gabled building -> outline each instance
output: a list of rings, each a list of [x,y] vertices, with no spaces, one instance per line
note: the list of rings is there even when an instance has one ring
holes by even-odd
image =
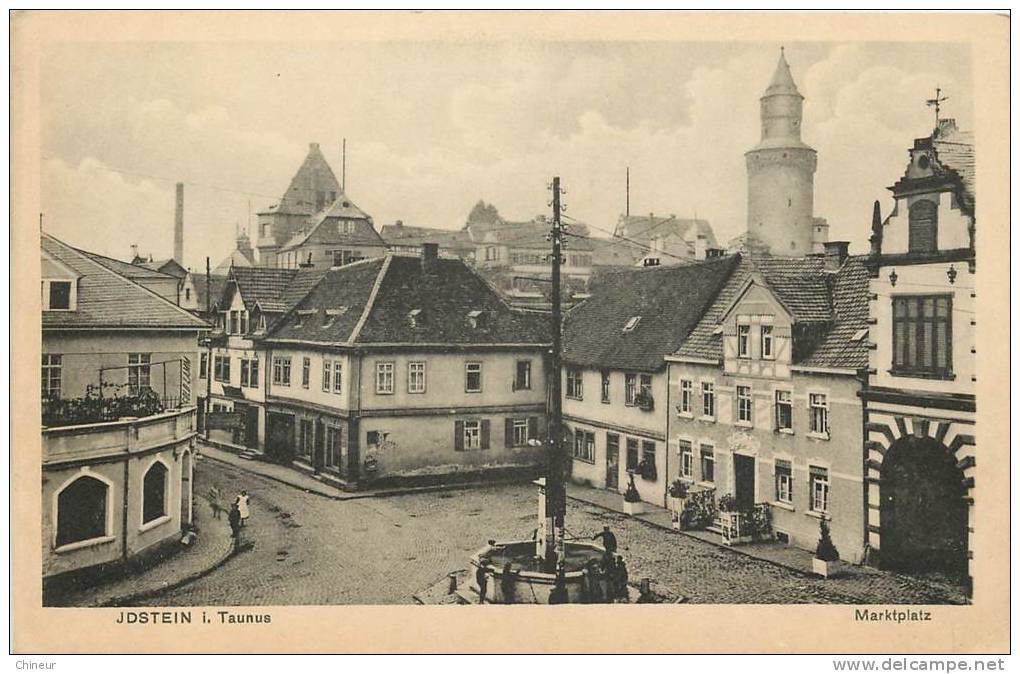
[[[183,279],[186,275],[188,271],[185,267],[172,258],[157,260],[150,259],[139,263],[140,266],[172,276],[178,279]]]
[[[309,220],[307,225],[298,231],[276,253],[276,266],[282,268],[296,268],[301,265],[322,268],[337,267],[356,261],[385,254],[386,244],[375,229],[372,218],[354,204],[344,193],[340,192],[338,198]]]
[[[629,247],[623,244],[640,244],[639,253],[634,263],[640,265],[647,259],[657,259],[661,265],[681,264],[685,261],[702,260],[709,256],[709,251],[719,247],[712,228],[708,220],[692,218],[679,218],[673,214],[666,217],[650,214],[646,216],[621,216],[616,227],[615,236],[624,239],[614,242],[614,252],[628,251]]]
[[[667,418],[670,413],[669,394],[665,356],[676,350],[729,278],[738,260],[731,257],[682,266],[656,267],[602,274],[590,297],[569,311],[564,322],[564,393],[563,410],[565,422],[571,433],[572,479],[623,493],[628,485],[628,472],[635,473],[635,484],[643,501],[664,505],[668,475],[675,458],[668,454]]]
[[[476,246],[472,241],[469,233],[463,230],[449,230],[405,225],[402,221],[398,220],[392,225],[384,225],[380,234],[390,252],[422,255],[424,243],[434,243],[439,245],[441,254],[447,257],[455,257],[469,261],[474,260]]]
[[[230,268],[235,267],[251,267],[256,266],[256,256],[247,232],[242,232],[237,236],[234,250],[219,263],[212,271],[213,274],[219,276],[226,276]]]
[[[207,352],[202,353],[200,361],[200,395],[203,401],[209,395],[209,412],[234,412],[245,422],[232,429],[209,429],[206,436],[211,440],[246,448],[258,452],[264,449],[265,410],[264,391],[266,356],[258,342],[283,314],[307,293],[324,272],[313,268],[285,269],[257,267],[234,267],[229,270],[217,302],[217,328]]]
[[[857,563],[865,557],[865,538],[862,501],[863,471],[861,456],[863,421],[860,397],[867,360],[867,274],[863,258],[847,256],[847,243],[829,243],[826,255],[794,258],[744,254],[720,292],[673,354],[669,355],[668,431],[669,481],[680,479],[692,491],[710,491],[716,504],[731,496],[741,517],[769,522],[778,540],[812,550],[818,539],[821,519],[830,522],[832,538],[843,558]]]
[[[890,188],[896,203],[893,210],[883,221],[876,201],[871,240],[869,299],[872,349],[869,353],[870,384],[864,393],[867,435],[865,444],[868,543],[875,560],[883,567],[947,571],[969,579],[975,504],[976,329],[974,148],[972,135],[957,128],[954,120],[943,118],[930,136],[914,140],[903,177]]]
[[[545,353],[550,341],[546,318],[513,309],[461,259],[442,259],[436,247],[427,243],[422,257],[394,255],[365,260],[332,269],[266,335],[267,366],[266,399],[267,410],[266,453],[272,460],[292,464],[342,486],[364,485],[391,479],[533,468],[544,456],[537,442],[544,438],[546,419],[546,380]]]
[[[336,201],[342,188],[317,143],[310,143],[307,155],[278,203],[257,214],[258,221],[257,246],[259,253],[259,262],[262,266],[273,267],[277,266],[276,256],[278,251],[308,224],[308,219]]]
[[[199,339],[209,329],[205,323],[155,291],[115,271],[112,261],[74,248],[43,232],[41,236],[42,322],[42,568],[45,604],[59,604],[62,591],[103,574],[165,554],[179,546],[181,528],[192,521],[192,464],[195,430],[194,368],[198,362]]]

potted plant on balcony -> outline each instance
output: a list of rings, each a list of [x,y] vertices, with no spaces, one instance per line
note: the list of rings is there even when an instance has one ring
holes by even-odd
[[[832,572],[835,562],[839,560],[839,554],[831,539],[829,524],[824,518],[820,522],[820,536],[813,561],[813,572],[824,578],[828,578]]]
[[[634,401],[635,405],[643,411],[649,412],[654,410],[654,398],[650,392],[646,391],[639,391],[635,396]]]
[[[628,471],[630,481],[624,495],[624,512],[629,515],[636,515],[644,512],[643,504],[639,493],[634,482],[634,471]]]
[[[679,479],[675,479],[670,485],[668,490],[668,494],[670,502],[670,508],[672,515],[672,520],[674,529],[680,529],[681,516],[684,510],[688,493],[688,485]]]

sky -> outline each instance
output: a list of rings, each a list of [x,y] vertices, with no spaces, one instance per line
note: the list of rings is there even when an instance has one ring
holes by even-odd
[[[175,181],[185,182],[185,265],[201,271],[208,255],[214,266],[232,250],[235,233],[281,196],[312,142],[318,142],[339,177],[341,138],[347,138],[346,194],[381,226],[398,220],[415,225],[458,230],[478,199],[495,204],[505,219],[526,219],[549,212],[547,184],[559,174],[568,216],[610,232],[625,207],[625,174],[631,168],[631,213],[707,218],[721,243],[744,231],[746,213],[745,153],[760,139],[759,100],[776,67],[778,42],[317,42],[67,43],[48,47],[42,62],[42,205],[44,229],[73,245],[126,260],[132,243],[158,259],[172,255]],[[874,199],[891,209],[888,187],[902,174],[913,138],[929,135],[935,117],[925,102],[939,85],[947,97],[941,113],[972,129],[970,49],[957,43],[785,43],[786,56],[804,102],[803,139],[818,151],[814,215],[829,219],[831,240],[851,240],[851,252],[865,252]]]

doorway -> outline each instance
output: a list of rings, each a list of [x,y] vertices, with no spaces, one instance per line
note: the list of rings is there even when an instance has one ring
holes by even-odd
[[[950,451],[932,438],[901,437],[887,452],[882,463],[880,516],[881,528],[880,558],[883,568],[920,572],[937,571],[956,576],[965,574],[967,566],[967,505],[963,474]]]
[[[737,454],[733,454],[734,476],[735,481],[734,494],[738,509],[742,511],[748,511],[753,509],[755,502],[755,461],[754,457]]]
[[[619,436],[614,434],[607,434],[606,451],[606,489],[618,490],[619,486]]]
[[[279,413],[267,412],[267,421],[266,456],[272,461],[283,464],[291,463],[295,453],[295,419],[293,415]]]

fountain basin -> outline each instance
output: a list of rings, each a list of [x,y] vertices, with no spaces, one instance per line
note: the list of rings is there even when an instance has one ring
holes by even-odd
[[[523,541],[499,542],[484,547],[472,556],[470,562],[469,587],[478,594],[479,589],[476,579],[476,573],[483,557],[490,561],[490,570],[484,603],[548,604],[550,594],[554,587],[556,574],[543,571],[542,560],[536,557],[536,541]],[[586,574],[585,565],[592,560],[600,560],[606,552],[603,547],[591,543],[575,542],[565,542],[565,575],[568,603],[581,603]],[[503,568],[508,561],[514,574],[512,589],[513,595],[508,602],[503,589]]]

